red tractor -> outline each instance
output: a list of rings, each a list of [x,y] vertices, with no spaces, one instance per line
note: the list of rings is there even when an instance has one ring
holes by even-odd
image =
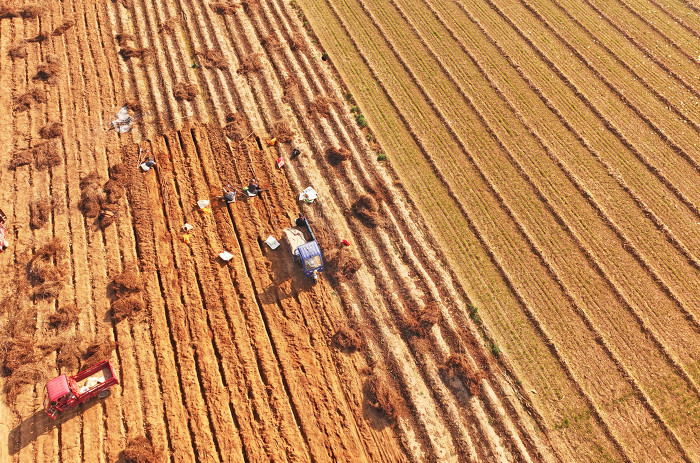
[[[45,412],[55,420],[58,414],[87,401],[96,396],[102,400],[111,394],[108,388],[119,383],[110,360],[105,360],[82,371],[73,376],[61,375],[47,382],[45,391],[44,404]]]

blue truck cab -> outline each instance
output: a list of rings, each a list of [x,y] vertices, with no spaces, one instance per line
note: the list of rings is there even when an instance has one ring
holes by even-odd
[[[319,274],[324,268],[324,263],[321,251],[308,221],[304,220],[304,226],[296,226],[288,228],[283,231],[284,240],[288,243],[293,257],[302,267],[304,276],[316,280]]]

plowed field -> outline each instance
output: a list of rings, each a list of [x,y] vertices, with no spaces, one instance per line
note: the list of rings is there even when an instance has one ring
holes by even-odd
[[[700,265],[700,21],[693,1],[439,0],[245,0],[229,2],[186,0],[44,1],[0,0],[0,208],[7,214],[9,248],[0,257],[0,461],[92,462],[141,461],[524,461],[696,461],[700,456]],[[94,399],[51,420],[43,410],[45,381],[109,358],[120,380],[107,399]],[[269,235],[279,239],[301,211],[310,220],[327,265],[317,284],[303,277],[285,245],[273,250],[265,243]],[[313,185],[320,198],[311,205],[297,200],[301,190]],[[241,188],[255,177],[266,192],[249,198]],[[238,189],[237,201],[228,204],[221,199],[223,187]],[[157,166],[143,173],[138,165],[153,156]],[[127,122],[112,125],[120,109]],[[233,256],[228,262],[216,257],[224,250]]]

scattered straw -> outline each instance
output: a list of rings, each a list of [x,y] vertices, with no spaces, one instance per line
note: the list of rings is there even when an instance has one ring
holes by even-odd
[[[66,328],[72,326],[77,322],[79,313],[80,311],[76,304],[68,304],[60,307],[53,313],[48,316],[48,323],[50,327],[55,329]]]
[[[82,367],[88,367],[110,358],[113,351],[117,348],[118,344],[108,337],[100,341],[97,341],[89,346],[87,348],[83,356]]]
[[[381,223],[381,220],[378,211],[379,209],[377,201],[371,196],[367,195],[362,195],[353,204],[351,208],[352,213],[365,225],[371,228],[375,227]]]
[[[18,46],[11,47],[8,51],[8,56],[9,56],[14,59],[22,59],[27,58],[28,54],[25,46],[23,45],[16,45]]]
[[[231,15],[235,14],[235,4],[232,2],[213,2],[209,4],[210,8],[216,13],[222,15]]]
[[[151,442],[146,437],[140,436],[128,440],[126,446],[122,452],[123,460],[126,463],[155,463],[161,461],[162,457],[159,453],[156,452]]]
[[[253,53],[246,56],[241,60],[239,68],[237,72],[240,74],[245,74],[257,72],[261,71],[262,65],[262,56],[258,53]]]
[[[34,200],[30,205],[30,227],[33,229],[41,229],[48,221],[53,208],[53,205],[51,197],[45,197]]]
[[[68,29],[72,28],[75,24],[76,23],[72,20],[67,20],[62,23],[62,24],[55,28],[55,29],[52,34],[54,36],[60,36],[64,34]]]
[[[334,335],[332,339],[334,345],[343,350],[349,352],[354,352],[361,349],[362,345],[362,340],[359,334],[354,330],[348,327],[341,327]]]
[[[41,171],[53,167],[60,165],[63,162],[58,149],[58,144],[54,141],[48,141],[50,142],[43,143],[37,146],[32,150],[35,160],[37,169]]]
[[[62,136],[62,123],[56,122],[50,122],[39,130],[39,133],[42,138],[47,139],[56,138]]]
[[[404,414],[405,410],[405,406],[399,393],[381,376],[375,373],[369,377],[365,383],[365,389],[366,395],[369,405],[379,411],[384,413],[386,417],[392,421],[396,422],[398,418]]]
[[[439,369],[440,373],[444,375],[446,378],[455,379],[462,381],[469,391],[471,395],[475,395],[479,392],[480,382],[485,376],[483,371],[474,369],[463,354],[452,354]]]
[[[205,67],[208,68],[226,69],[228,67],[225,58],[220,50],[209,49],[197,51],[195,54],[199,59],[200,64]]]
[[[273,135],[277,138],[279,142],[284,143],[290,143],[292,140],[292,131],[288,122],[284,120],[277,120],[273,125]]]
[[[350,152],[345,148],[341,147],[341,148],[330,147],[326,149],[326,158],[329,163],[333,166],[337,166],[350,158]]]
[[[199,88],[196,84],[189,82],[181,82],[176,84],[173,90],[173,94],[176,99],[181,101],[184,100],[191,101],[195,99],[199,92]]]

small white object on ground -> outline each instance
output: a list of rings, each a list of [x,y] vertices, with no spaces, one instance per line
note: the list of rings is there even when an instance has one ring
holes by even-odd
[[[226,251],[224,251],[220,253],[219,256],[222,260],[227,262],[231,259],[233,258],[233,254],[230,253]]]
[[[194,227],[190,224],[189,223],[186,223],[182,226],[182,230],[186,232],[187,232],[191,231]]]
[[[204,209],[210,206],[210,201],[208,200],[198,200],[197,203],[200,209]]]
[[[118,112],[116,116],[116,119],[111,122],[111,126],[119,133],[125,133],[129,131],[133,123],[133,118],[128,114],[128,110],[127,106],[123,106]]]
[[[302,192],[299,197],[299,200],[302,201],[308,202],[312,202],[317,199],[318,196],[316,191],[313,189],[314,188],[310,186],[305,189]]]
[[[265,240],[266,244],[268,244],[270,248],[274,250],[275,249],[280,246],[280,243],[271,235]]]

